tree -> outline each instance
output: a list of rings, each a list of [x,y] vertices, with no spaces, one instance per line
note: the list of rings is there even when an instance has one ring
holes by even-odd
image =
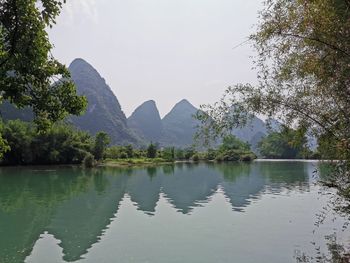
[[[125,150],[128,157],[129,158],[133,158],[134,153],[133,146],[131,145],[127,145],[126,147],[125,145]]]
[[[109,143],[110,143],[110,139],[107,133],[103,132],[98,132],[95,137],[95,141],[93,153],[96,160],[102,160],[106,149]]]
[[[69,114],[78,115],[82,113],[86,107],[87,103],[86,98],[78,96],[74,85],[70,78],[67,68],[53,57],[51,53],[52,46],[49,40],[46,30],[47,27],[52,27],[58,15],[65,0],[60,1],[54,0],[26,0],[22,1],[14,0],[2,0],[0,6],[0,83],[1,101],[7,100],[20,108],[27,106],[31,107],[36,117],[35,121],[40,129],[46,129],[51,123],[64,118]]]
[[[332,160],[334,160],[338,158],[337,156],[338,156],[337,142],[335,141],[333,137],[329,136],[326,135],[328,134],[324,134],[318,137],[318,145],[316,153],[318,154],[321,159]]]
[[[251,152],[249,144],[240,140],[235,136],[230,134],[230,135],[225,136],[222,143],[219,147],[217,151],[213,152],[212,150],[211,155],[211,159],[212,158],[218,161],[250,161],[256,158],[255,154]]]
[[[346,191],[345,187],[350,183],[350,49],[350,2],[346,0],[298,0],[294,1],[284,0],[267,0],[263,9],[260,14],[260,21],[255,34],[251,35],[249,39],[258,52],[255,62],[258,73],[259,85],[239,84],[228,88],[221,101],[213,105],[204,106],[197,116],[203,123],[202,135],[214,137],[221,135],[234,128],[244,126],[253,114],[263,114],[268,117],[276,117],[288,126],[311,132],[317,137],[325,136],[336,145],[337,159],[342,159],[340,172],[336,174],[336,184],[342,192]]]
[[[174,155],[175,153],[175,159],[180,160],[186,159],[185,158],[185,154],[183,149],[179,148],[177,150],[176,148]]]
[[[33,142],[33,138],[35,133],[34,129],[27,123],[17,120],[13,120],[6,123],[2,133],[2,138],[4,138],[9,146],[10,150],[4,153],[3,159],[6,164],[14,164],[21,165],[31,163],[33,160],[33,155],[31,146]]]
[[[12,120],[2,124],[3,126],[1,133],[2,138],[5,140],[9,148],[3,155],[1,159],[1,164],[12,165],[45,164],[80,164],[87,153],[92,151],[93,143],[91,136],[87,133],[76,129],[67,125],[59,123],[54,124],[44,133],[38,133],[34,125],[30,123],[19,121],[21,120]]]
[[[0,161],[3,157],[4,153],[8,152],[11,149],[6,140],[7,139],[4,139],[1,135],[2,133],[3,135],[4,125],[4,124],[1,119],[0,122]]]
[[[175,159],[175,147],[167,147],[163,149],[162,154],[162,158],[166,159],[167,160],[171,161]]]
[[[90,168],[94,167],[95,163],[94,157],[91,153],[87,153],[83,160],[83,166],[86,168]]]
[[[195,147],[187,147],[189,148],[185,148],[183,151],[184,159],[186,160],[190,160],[193,156],[194,154],[195,156],[196,152],[194,148]]]
[[[220,150],[224,151],[229,150],[243,150],[249,151],[250,149],[250,148],[249,144],[238,139],[236,136],[232,135],[228,135],[223,138],[223,142],[220,146]]]
[[[56,164],[81,163],[87,152],[91,152],[93,144],[93,140],[89,134],[83,131],[77,130],[76,128],[60,123],[56,123],[44,133],[35,133],[31,147],[35,163]],[[32,127],[33,131],[34,127]]]
[[[156,158],[157,154],[157,150],[156,146],[152,143],[151,142],[147,149],[147,158]]]
[[[308,153],[307,143],[307,139],[303,133],[301,135],[298,131],[285,127],[279,132],[273,132],[261,140],[258,145],[258,149],[261,155],[266,158],[281,159],[285,159],[304,158],[308,156],[304,156]]]

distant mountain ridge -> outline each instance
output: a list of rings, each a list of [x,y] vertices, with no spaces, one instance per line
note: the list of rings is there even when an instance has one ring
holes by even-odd
[[[148,101],[139,106],[128,119],[129,127],[135,130],[138,135],[146,140],[145,143],[156,142],[163,146],[188,147],[194,144],[194,140],[193,139],[200,122],[193,117],[199,111],[188,100],[183,99],[175,105],[167,115],[162,119],[160,119],[158,110],[154,101]],[[256,116],[253,116],[250,122],[244,128],[237,128],[232,131],[232,134],[242,140],[251,144],[253,150],[257,153],[257,147],[260,140],[268,134],[271,130],[265,122]],[[278,130],[281,124],[274,120],[271,121],[272,130]],[[152,131],[152,139],[146,132]],[[152,109],[150,112],[150,106]]]
[[[87,131],[93,135],[100,131],[104,131],[108,133],[111,138],[112,144],[119,145],[132,144],[136,146],[146,145],[151,142],[158,143],[162,146],[188,147],[192,145],[197,126],[201,123],[193,117],[199,111],[188,100],[184,99],[178,102],[164,118],[161,118],[155,101],[151,100],[145,102],[135,109],[135,110],[129,118],[126,117],[117,98],[105,81],[95,68],[83,59],[76,59],[70,64],[69,69],[72,79],[76,85],[78,94],[86,96],[88,100],[88,107],[84,116],[70,116],[67,120],[79,129]],[[250,143],[254,150],[261,138],[267,135],[268,131],[266,123],[257,117],[253,117],[252,121],[245,127],[233,130],[233,134],[242,140]],[[9,103],[5,101],[0,107],[2,118],[6,120],[11,119],[20,119],[26,121],[30,121],[34,118],[31,109],[27,108],[19,110]],[[274,122],[273,125],[278,127],[278,122]]]
[[[1,104],[0,105],[0,115],[2,119],[7,120],[12,120],[19,119],[23,121],[29,122],[33,120],[34,116],[31,108],[27,107],[20,109],[19,109],[12,104],[7,101],[5,101]]]
[[[167,115],[161,120],[156,104],[153,100],[145,102],[138,107],[128,119],[128,126],[139,136],[144,139],[146,144],[151,142],[158,143],[162,146],[187,147],[191,146],[193,143],[193,139],[199,122],[194,117],[198,110],[188,100],[184,99],[175,105]]]
[[[156,101],[150,100],[145,102],[135,109],[135,110],[132,114],[127,120],[128,127],[134,130],[137,135],[142,139],[146,141],[151,141],[156,142],[160,139],[163,128],[163,126],[161,118],[155,102]]]
[[[80,129],[88,132],[93,135],[100,131],[103,131],[109,134],[112,144],[132,144],[136,145],[140,143],[140,139],[128,128],[126,117],[122,110],[117,98],[105,81],[95,68],[83,59],[78,58],[73,61],[68,68],[71,74],[72,79],[76,86],[78,94],[86,96],[88,100],[88,106],[84,115],[80,116],[71,116],[67,118],[68,122]],[[18,109],[8,102],[4,102],[0,107],[1,116],[4,120],[19,119],[23,121],[33,121],[33,114],[30,108]]]
[[[162,135],[160,139],[161,145],[168,146],[187,147],[193,145],[193,138],[196,132],[199,121],[194,118],[194,115],[197,113],[198,109],[193,106],[188,100],[184,99],[175,105],[167,115],[162,119],[163,127]]]
[[[86,96],[88,100],[88,107],[85,114],[82,116],[73,116],[69,118],[75,126],[83,130],[89,131],[91,134],[95,134],[100,131],[106,131],[110,136],[113,144],[126,144],[130,143],[134,144],[138,143],[138,139],[128,127],[126,117],[120,106],[118,99],[102,77],[89,63],[82,59],[76,59],[70,64],[69,69],[72,79],[76,85],[78,94]]]

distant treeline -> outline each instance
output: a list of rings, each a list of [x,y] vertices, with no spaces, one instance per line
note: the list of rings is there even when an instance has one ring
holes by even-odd
[[[198,161],[202,160],[211,161],[250,161],[256,158],[256,156],[250,149],[249,144],[243,142],[231,135],[225,137],[222,144],[217,149],[209,149],[206,151],[197,151],[195,147],[180,148],[172,147],[160,147],[156,144],[152,143],[145,149],[134,149],[131,145],[125,146],[113,146],[107,149],[105,156],[108,159],[117,159],[150,158],[160,158],[166,161],[187,160]]]
[[[250,149],[249,145],[241,141],[234,136],[229,136],[225,137],[222,144],[216,149],[212,149],[202,152],[196,151],[195,147],[190,147],[183,149],[172,147],[159,147],[156,143],[152,143],[144,148],[135,148],[131,145],[121,146],[114,146],[108,147],[110,140],[108,135],[101,131],[94,136],[63,123],[58,123],[44,131],[38,131],[36,126],[31,123],[18,120],[11,120],[6,122],[0,122],[0,130],[3,140],[3,146],[6,150],[1,158],[1,165],[43,165],[66,164],[79,164],[83,163],[87,166],[93,166],[96,161],[102,161],[105,159],[135,159],[146,158],[153,159],[158,158],[166,161],[185,160],[190,160],[197,161],[201,160],[230,161],[250,161],[257,157]]]
[[[168,147],[161,147],[155,143],[150,143],[147,147],[141,148],[136,148],[131,145],[121,146],[108,146],[110,142],[109,136],[105,132],[100,132],[93,136],[85,132],[66,124],[60,123],[55,124],[50,128],[44,131],[38,131],[34,124],[17,120],[12,120],[5,122],[0,122],[0,129],[3,140],[3,146],[6,150],[1,159],[1,165],[26,165],[79,164],[83,163],[87,166],[91,166],[106,159],[118,160],[135,159],[160,159],[164,161],[189,160],[196,161],[215,161],[219,162],[234,161],[250,161],[256,158],[256,155],[252,152],[248,143],[243,142],[233,135],[229,135],[223,138],[222,143],[214,149],[208,149],[205,151],[197,151],[195,147],[182,148]],[[330,147],[323,145],[322,140],[317,152],[311,152],[307,146],[307,138],[296,130],[291,129],[284,127],[281,131],[271,133],[260,141],[258,149],[260,156],[264,158],[276,158],[289,159],[302,158],[306,159],[317,158],[329,158],[331,154]]]

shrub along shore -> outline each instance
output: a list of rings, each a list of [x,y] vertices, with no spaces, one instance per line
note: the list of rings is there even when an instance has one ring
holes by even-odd
[[[215,149],[209,149],[205,151],[196,151],[195,147],[190,147],[183,149],[172,147],[158,147],[156,144],[150,143],[146,149],[134,149],[131,145],[125,146],[113,146],[106,149],[105,156],[105,160],[102,165],[111,166],[128,166],[151,165],[155,165],[167,163],[182,162],[191,162],[208,161],[225,162],[251,161],[255,159],[256,155],[250,150],[250,146],[248,144],[241,141],[234,136],[231,135],[224,138],[223,143]]]

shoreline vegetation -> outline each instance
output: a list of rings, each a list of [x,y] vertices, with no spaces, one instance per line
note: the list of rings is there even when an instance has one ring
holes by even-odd
[[[257,149],[261,154],[255,154],[248,143],[242,141],[233,135],[226,136],[212,148],[199,148],[195,145],[184,148],[164,147],[156,143],[146,143],[142,146],[125,145],[121,146],[110,146],[110,136],[104,132],[99,132],[94,136],[65,123],[56,123],[44,132],[38,131],[33,123],[16,120],[0,122],[0,130],[3,141],[7,148],[1,157],[0,166],[63,165],[82,165],[87,168],[98,166],[117,166],[121,167],[140,166],[152,166],[162,164],[170,164],[178,162],[249,162],[258,158],[291,160],[298,159],[331,159],[321,151],[312,151],[307,147],[305,138],[299,138],[296,132],[285,128],[279,132],[274,132],[261,140]],[[293,140],[293,146],[289,142]]]
[[[151,143],[136,147],[132,145],[118,146],[110,146],[110,138],[108,134],[104,132],[99,132],[94,136],[64,123],[56,123],[44,132],[38,131],[33,123],[25,122],[18,120],[12,120],[5,122],[0,122],[0,130],[6,150],[1,157],[1,165],[8,166],[45,165],[78,164],[82,164],[87,168],[93,167],[101,163],[107,163],[117,165],[132,165],[162,163],[191,160],[195,162],[201,160],[232,161],[251,161],[257,157],[250,149],[250,144],[241,141],[233,135],[226,136],[223,140],[222,143],[213,149],[198,151],[194,145],[186,148],[163,147],[155,143]]]
[[[228,164],[258,162],[313,162],[328,163],[339,162],[339,160],[331,160],[309,159],[271,159],[257,158],[250,161],[225,161],[219,162],[215,160],[200,160],[196,161],[190,160],[175,160],[171,161],[160,158],[152,159],[143,158],[143,159],[132,158],[130,159],[106,159],[101,162],[97,162],[92,168],[114,167],[119,168],[141,168],[154,167],[166,165],[187,164]],[[38,168],[38,170],[50,170],[54,167],[84,167],[83,164],[77,164],[40,164],[18,165],[0,165],[0,168],[30,168],[36,170],[33,168]],[[49,169],[42,169],[47,168]]]
[[[250,162],[258,159],[243,160],[231,161],[223,161],[209,160],[201,159],[195,160],[191,159],[187,160],[169,160],[161,158],[153,158],[155,159],[147,158],[130,158],[126,159],[107,159],[100,163],[95,166],[102,167],[146,167],[153,166],[166,165],[184,163],[196,164],[201,163],[229,163]]]
[[[129,158],[127,159],[107,159],[97,165],[99,167],[141,167],[156,166],[161,165],[174,164],[178,162],[179,161],[170,161],[165,159],[159,158],[149,159],[151,158]]]
[[[188,164],[211,163],[233,163],[266,162],[334,162],[331,160],[305,159],[262,159],[258,158],[248,161],[229,161],[219,162],[215,160],[200,160],[196,161],[190,160],[177,160],[171,161],[160,158],[152,159],[137,159],[134,158],[130,159],[114,159],[116,160],[110,159],[104,160],[103,162],[98,164],[97,167],[116,167],[121,168],[126,167],[130,168],[151,167],[164,165],[181,164]]]

